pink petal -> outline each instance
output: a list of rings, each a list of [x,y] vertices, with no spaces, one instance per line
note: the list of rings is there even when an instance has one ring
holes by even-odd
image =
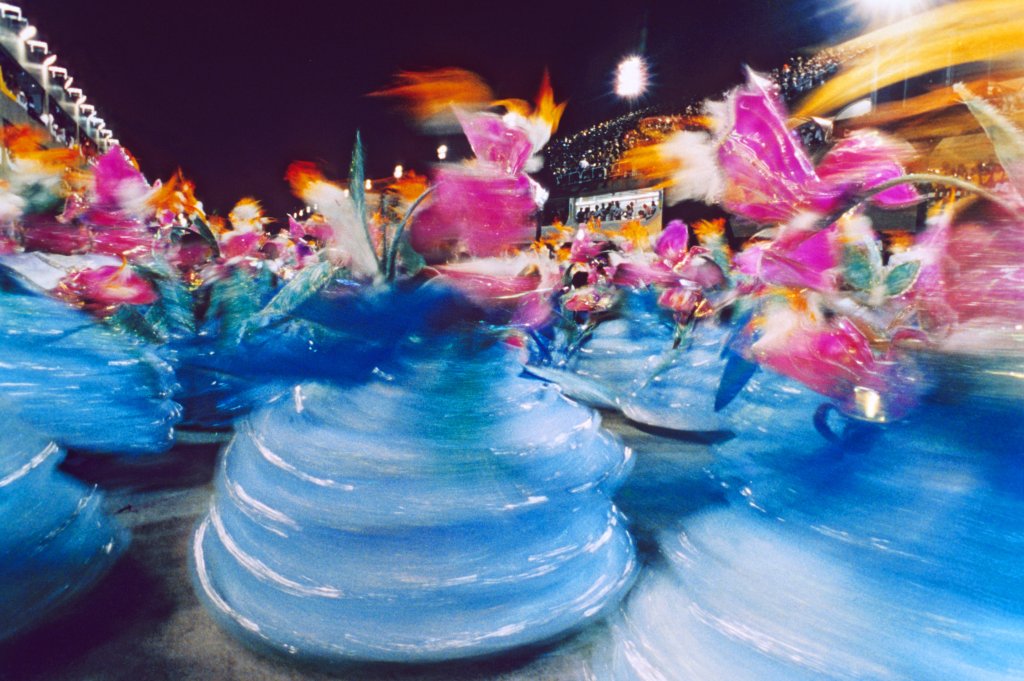
[[[532,147],[527,133],[520,128],[506,125],[499,115],[488,113],[470,113],[458,112],[457,116],[465,134],[477,158],[481,163],[495,168],[507,175],[517,175],[521,173],[532,151]]]
[[[655,245],[655,252],[662,258],[672,263],[678,262],[686,256],[689,245],[689,230],[686,224],[679,220],[672,220],[663,230]]]
[[[491,171],[462,167],[451,167],[437,172],[435,189],[430,205],[418,212],[410,230],[411,245],[429,262],[444,262],[461,253],[482,257],[496,256],[515,247],[527,245],[533,240],[536,230],[533,214],[536,208],[528,178],[524,175],[513,177]]]
[[[839,141],[822,159],[817,168],[817,174],[824,183],[840,194],[850,194],[871,188],[906,174],[901,161],[913,152],[904,144],[874,131],[856,131]],[[893,186],[871,198],[873,202],[884,207],[900,207],[913,204],[921,197],[911,184]]]

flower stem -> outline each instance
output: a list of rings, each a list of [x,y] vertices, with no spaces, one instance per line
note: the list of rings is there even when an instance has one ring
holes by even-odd
[[[391,239],[390,248],[386,250],[384,255],[385,263],[384,271],[385,277],[388,281],[392,281],[395,276],[397,253],[398,247],[404,231],[414,212],[430,193],[432,193],[435,187],[430,186],[411,204],[406,214],[393,235]]]
[[[968,181],[954,177],[929,173],[912,173],[894,179],[875,186],[864,192],[861,202],[868,199],[893,187],[905,184],[939,184],[948,185],[975,194],[992,202],[1010,211],[1015,211],[1014,207],[1000,196]]]

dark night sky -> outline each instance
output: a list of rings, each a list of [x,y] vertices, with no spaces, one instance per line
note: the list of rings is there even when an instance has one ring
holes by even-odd
[[[436,144],[416,137],[404,119],[385,101],[364,95],[389,83],[396,70],[460,66],[479,72],[500,96],[532,99],[545,65],[550,69],[557,99],[570,99],[560,132],[570,132],[627,110],[611,93],[611,75],[618,58],[637,49],[646,17],[647,51],[656,78],[650,99],[674,101],[711,94],[741,79],[741,63],[768,69],[796,50],[835,37],[840,21],[834,0],[712,0],[663,2],[571,3],[520,1],[459,3],[362,0],[358,3],[313,1],[269,2],[102,0],[27,0],[20,4],[28,17],[127,148],[136,155],[149,178],[166,177],[178,166],[197,182],[199,195],[210,209],[224,213],[242,196],[255,195],[277,216],[296,207],[282,178],[288,162],[297,159],[321,161],[334,176],[343,177],[355,129],[362,129],[371,176],[386,176],[397,161],[425,171],[427,150]]]

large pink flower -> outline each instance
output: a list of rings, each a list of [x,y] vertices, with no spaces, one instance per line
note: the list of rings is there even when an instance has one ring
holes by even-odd
[[[739,271],[760,283],[800,289],[809,288],[821,291],[836,291],[838,280],[838,266],[842,257],[837,225],[833,224],[825,229],[816,231],[790,226],[783,227],[775,240],[767,243],[753,243],[734,258],[734,264]]]
[[[435,172],[434,194],[428,206],[419,212],[411,227],[410,242],[429,262],[442,262],[464,253],[479,257],[497,256],[513,248],[529,244],[535,236],[537,226],[532,216],[538,208],[536,184],[522,171],[532,149],[529,138],[522,129],[508,124],[492,113],[460,114],[460,121],[478,159],[471,164],[441,168]]]
[[[900,158],[906,154],[906,147],[875,133],[858,133],[837,143],[816,168],[796,135],[787,128],[785,110],[778,99],[775,84],[750,71],[747,86],[736,91],[726,103],[730,120],[718,148],[718,159],[725,181],[723,204],[728,211],[759,223],[785,223],[801,212],[828,214],[838,209],[851,195],[903,175]],[[909,205],[920,197],[913,188],[902,185],[879,194],[874,200],[885,206]]]

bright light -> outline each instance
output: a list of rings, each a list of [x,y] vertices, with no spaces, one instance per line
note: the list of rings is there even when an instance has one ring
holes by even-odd
[[[33,39],[38,33],[37,28],[32,24],[26,26],[20,31],[18,35],[18,39],[23,42]]]
[[[623,59],[617,67],[615,83],[615,93],[621,97],[629,99],[634,99],[642,95],[647,90],[648,78],[647,66],[642,57],[634,55]]]
[[[862,16],[869,21],[886,23],[910,16],[927,8],[933,4],[932,0],[854,0]]]
[[[366,179],[364,183],[364,186],[365,190],[372,190],[373,184],[372,186],[372,182],[370,179]]]
[[[448,148],[446,144],[441,144],[437,149],[437,158],[442,161],[446,159],[448,151]]]
[[[57,54],[49,54],[42,62],[43,67],[50,67],[56,62],[57,58]]]
[[[394,169],[393,173],[394,179],[400,179],[403,175],[404,170],[402,164],[397,164]]]

